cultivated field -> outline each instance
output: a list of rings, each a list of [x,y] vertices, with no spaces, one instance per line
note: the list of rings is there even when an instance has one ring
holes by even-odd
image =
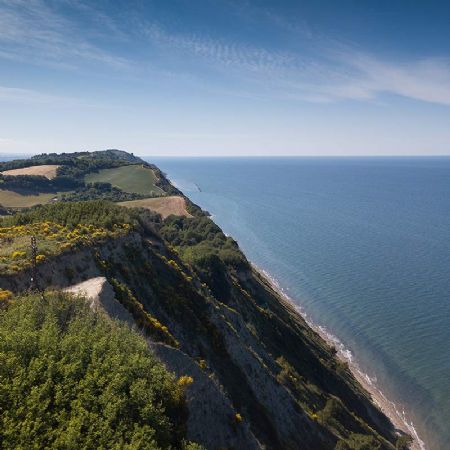
[[[140,165],[130,165],[109,169],[105,169],[101,170],[97,173],[91,173],[85,176],[85,183],[106,182],[129,193],[134,193],[152,196],[153,195],[160,195],[164,193],[160,188],[155,185],[157,178],[153,171]]]
[[[43,176],[49,179],[52,179],[56,177],[56,173],[59,165],[39,165],[37,166],[32,166],[23,168],[8,170],[0,173],[4,175],[16,176],[21,175],[36,175]]]
[[[171,196],[167,197],[153,198],[129,201],[119,203],[120,205],[132,208],[133,207],[140,207],[149,209],[158,213],[164,218],[168,217],[170,215],[175,215],[188,217],[192,217],[186,209],[186,203],[184,198],[179,196]]]
[[[0,205],[9,208],[20,208],[29,207],[40,204],[45,204],[50,202],[58,194],[52,193],[42,193],[35,195],[23,195],[13,191],[5,190],[0,190]]]

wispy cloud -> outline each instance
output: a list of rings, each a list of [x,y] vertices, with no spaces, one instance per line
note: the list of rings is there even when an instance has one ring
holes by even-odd
[[[82,106],[87,107],[93,107],[97,106],[93,102],[78,98],[65,96],[59,96],[41,92],[34,90],[20,88],[0,86],[0,103],[10,103],[33,104],[43,104],[64,107]]]
[[[88,41],[85,37],[86,30],[81,29],[73,21],[59,13],[46,2],[42,0],[0,0],[0,42],[2,46],[1,57],[40,64],[59,65],[65,67],[76,67],[82,62],[91,62],[104,64],[116,68],[126,68],[129,62],[124,58],[106,51]],[[103,14],[98,17],[106,23],[107,19]]]
[[[185,56],[195,57],[215,67],[225,69],[229,72],[234,70],[245,71],[252,73],[261,73],[267,75],[273,72],[279,72],[300,60],[297,56],[283,51],[275,51],[237,41],[218,39],[199,33],[185,34],[170,32],[159,24],[153,23],[142,25],[141,29],[144,35],[148,37],[153,44],[168,49],[179,52]]]
[[[224,41],[197,34],[183,35],[168,32],[158,25],[151,25],[145,29],[145,33],[153,42],[166,48],[183,53],[185,58],[191,57],[199,59],[225,74],[239,74],[243,80],[265,87],[265,94],[313,102],[331,102],[345,100],[370,101],[386,93],[427,102],[450,105],[450,59],[440,58],[425,58],[402,62],[385,60],[330,40],[326,41],[326,46],[314,44],[315,57],[306,57],[300,53],[266,49],[237,42]]]
[[[353,83],[366,93],[367,97],[374,97],[379,93],[386,92],[428,102],[450,105],[450,59],[440,58],[428,58],[403,62],[387,62],[369,55],[355,52],[343,55],[343,60],[352,68],[359,71],[360,77]]]
[[[361,101],[375,101],[385,93],[437,104],[450,105],[450,59],[427,58],[392,61],[350,45],[342,45],[336,38],[319,35],[303,19],[293,21],[269,9],[257,8],[252,3],[224,0],[230,7],[230,15],[239,15],[239,20],[259,21],[261,28],[277,29],[290,37],[290,46],[270,43],[263,44],[240,37],[233,39],[203,27],[201,31],[181,31],[172,23],[159,22],[156,18],[136,17],[125,11],[120,21],[110,15],[109,11],[98,9],[98,5],[80,0],[61,0],[53,4],[43,0],[0,0],[0,58],[67,68],[71,68],[90,63],[117,69],[139,68],[137,76],[165,79],[169,82],[191,83],[196,80],[208,90],[214,89],[214,81],[208,73],[214,71],[221,76],[216,88],[218,92],[231,91],[238,95],[262,98],[278,98],[312,102]],[[147,45],[159,51],[154,55],[133,60],[131,55],[123,58],[117,51],[103,49],[94,37],[102,41],[134,43],[143,48]],[[54,5],[63,5],[76,11],[88,20],[91,26],[83,28],[83,22],[76,22]],[[0,98],[15,97],[40,98],[36,94],[30,95],[16,91],[2,91],[0,87]]]

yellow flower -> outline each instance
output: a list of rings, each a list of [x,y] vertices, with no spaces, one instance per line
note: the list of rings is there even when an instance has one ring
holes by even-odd
[[[13,294],[12,293],[11,291],[0,288],[0,301],[5,301],[11,299]]]
[[[177,384],[182,387],[186,387],[192,384],[194,380],[193,379],[191,376],[183,375],[178,379]]]
[[[26,256],[26,252],[24,251],[14,251],[11,256],[14,259],[22,258]]]

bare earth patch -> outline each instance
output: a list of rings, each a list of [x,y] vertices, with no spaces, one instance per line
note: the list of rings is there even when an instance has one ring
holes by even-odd
[[[59,165],[39,165],[37,166],[32,166],[23,168],[8,170],[0,173],[4,175],[16,176],[21,175],[34,175],[43,176],[49,179],[52,179],[56,177],[56,173]]]
[[[112,287],[105,277],[100,276],[98,277],[92,278],[71,286],[63,290],[76,296],[80,295],[85,297],[89,301],[90,307],[94,310],[101,310],[111,317],[127,322],[129,325],[134,326],[134,321],[132,315],[116,300],[114,291]]]
[[[97,300],[99,297],[103,289],[105,284],[107,281],[105,277],[96,277],[69,287],[64,290],[77,295],[83,295],[92,300]]]
[[[147,208],[160,214],[164,219],[170,215],[175,215],[179,216],[192,217],[192,215],[187,211],[185,198],[178,196],[170,196],[166,197],[152,198],[122,202],[118,204],[123,206],[132,208],[137,207]]]
[[[9,208],[19,208],[30,207],[39,204],[45,204],[51,202],[57,195],[53,193],[40,193],[36,195],[23,195],[19,193],[13,191],[5,190],[0,190],[0,205]]]

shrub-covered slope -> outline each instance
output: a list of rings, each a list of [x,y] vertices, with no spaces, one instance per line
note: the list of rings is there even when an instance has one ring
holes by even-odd
[[[146,341],[127,327],[91,311],[84,300],[56,293],[46,295],[44,300],[38,295],[11,299],[8,306],[0,311],[0,445],[2,449],[25,448],[99,448],[162,449],[177,448],[196,449],[201,447],[184,443],[186,412],[183,386],[149,351]]]

